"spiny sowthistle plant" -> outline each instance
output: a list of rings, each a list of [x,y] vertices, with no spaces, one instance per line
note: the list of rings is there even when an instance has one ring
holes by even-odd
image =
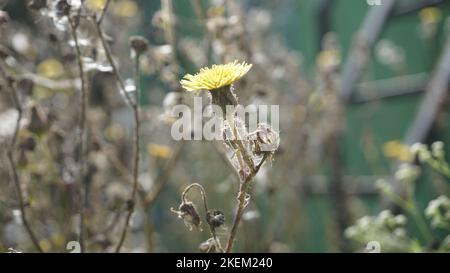
[[[399,214],[395,216],[388,210],[382,212],[376,217],[365,216],[357,221],[356,224],[348,228],[345,233],[348,238],[359,244],[364,245],[371,241],[377,241],[381,247],[381,251],[388,252],[399,252],[450,251],[450,235],[448,234],[442,239],[437,239],[431,229],[440,229],[450,233],[450,199],[446,196],[442,195],[430,201],[424,212],[420,210],[415,199],[415,184],[421,173],[420,167],[411,163],[403,163],[399,167],[395,174],[395,178],[402,183],[405,194],[398,194],[395,190],[391,183],[381,179],[376,182],[377,187],[383,195],[389,199],[406,213],[406,215]],[[409,155],[400,157],[411,162],[411,158],[417,157],[420,163],[426,164],[432,167],[436,171],[448,177],[449,166],[445,159],[444,146],[443,141],[433,142],[431,152],[426,145],[419,143],[412,145],[407,153],[402,146],[401,153]],[[411,237],[406,231],[405,224],[407,220],[406,216],[408,216],[412,218],[422,237],[423,245],[420,239]],[[431,220],[430,224],[425,221],[425,218]]]
[[[237,61],[222,65],[213,65],[212,68],[202,68],[199,73],[192,75],[188,74],[180,82],[183,88],[188,91],[193,91],[208,90],[210,97],[210,105],[219,107],[225,115],[224,119],[225,123],[221,129],[223,133],[225,145],[231,152],[228,158],[234,167],[240,182],[239,186],[239,190],[237,198],[238,202],[233,222],[225,250],[225,252],[231,252],[239,224],[245,209],[249,202],[250,198],[248,191],[251,182],[262,166],[267,159],[271,159],[278,147],[279,143],[279,135],[269,125],[262,123],[258,124],[256,131],[249,133],[244,122],[236,113],[235,108],[231,112],[229,106],[238,106],[238,98],[235,93],[233,83],[241,78],[251,69],[252,65],[244,62],[240,63]],[[216,215],[210,215],[210,220],[216,219]],[[196,218],[191,216],[192,220]]]

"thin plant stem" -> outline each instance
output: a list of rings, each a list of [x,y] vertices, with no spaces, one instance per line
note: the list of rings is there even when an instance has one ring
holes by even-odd
[[[410,201],[409,204],[409,212],[415,221],[418,228],[425,240],[430,244],[433,242],[433,238],[432,233],[427,225],[417,207],[413,201]]]
[[[111,1],[112,0],[107,0],[99,14],[96,20],[97,25],[98,24],[102,24],[101,23],[103,20],[109,5]]]
[[[405,211],[411,215],[415,222],[420,232],[424,238],[430,244],[433,240],[432,232],[431,231],[424,221],[414,201],[414,197],[413,194],[415,190],[411,189],[412,185],[407,186],[407,197],[408,198],[404,199],[395,194],[389,194],[388,197],[393,202]]]
[[[102,20],[95,20],[95,27],[105,53],[107,59],[112,68],[113,74],[121,90],[120,91],[124,95],[126,103],[132,108],[134,119],[134,135],[133,148],[134,154],[133,158],[133,187],[131,197],[129,201],[128,212],[126,216],[125,223],[117,246],[115,252],[119,252],[125,240],[130,220],[134,211],[136,195],[138,188],[139,161],[140,159],[139,150],[140,134],[139,136],[140,126],[140,117],[139,110],[140,112],[139,100],[140,92],[139,75],[140,71],[139,66],[139,54],[135,54],[135,64],[134,75],[136,88],[135,92],[135,96],[134,100],[126,90],[124,82],[115,64],[109,47],[106,41],[101,25]],[[103,17],[107,10],[107,6],[106,4],[102,12]]]
[[[122,77],[121,77],[113,59],[111,51],[106,41],[106,39],[100,24],[102,22],[96,22],[95,25],[97,32],[97,34],[101,42],[103,48],[105,52],[105,55],[112,69],[112,72],[121,90],[120,92],[124,95],[126,101],[130,106],[134,107],[135,102],[133,100],[129,93],[125,91],[125,85],[123,80]]]
[[[140,71],[139,64],[139,60],[140,54],[135,52],[134,61],[135,62],[134,69],[135,93],[135,99],[132,108],[134,116],[134,131],[133,152],[134,156],[133,161],[133,187],[131,196],[129,202],[128,207],[128,211],[123,229],[121,233],[120,239],[115,251],[117,254],[120,250],[125,240],[131,217],[134,211],[137,189],[138,191],[138,184],[139,164],[140,156],[139,152],[140,148],[140,103],[139,105],[140,90],[139,75]]]
[[[265,154],[259,163],[243,181],[241,181],[238,196],[238,205],[235,214],[233,223],[232,228],[230,232],[229,237],[225,251],[226,253],[230,253],[232,249],[235,239],[237,232],[238,227],[242,217],[244,210],[247,205],[248,199],[248,193],[247,193],[250,183],[258,172],[263,164],[266,160],[268,156]]]
[[[78,128],[79,132],[79,168],[80,196],[81,201],[80,206],[79,237],[80,248],[82,253],[85,252],[85,237],[84,233],[85,217],[85,209],[87,205],[87,191],[88,185],[86,180],[85,182],[85,170],[87,147],[86,115],[87,106],[88,102],[86,84],[85,80],[81,49],[80,48],[76,29],[77,27],[74,22],[70,15],[67,15],[71,29],[71,34],[75,44],[77,62],[78,64],[79,74],[81,81],[81,105]]]
[[[16,190],[19,203],[19,207],[21,214],[21,219],[24,226],[32,242],[35,247],[39,252],[43,252],[38,240],[33,230],[30,225],[26,216],[25,201],[22,192],[21,183],[19,175],[17,171],[16,164],[14,158],[13,152],[16,145],[18,134],[23,113],[22,107],[16,90],[3,69],[2,64],[0,64],[0,71],[1,75],[4,79],[9,89],[12,100],[16,109],[18,113],[13,134],[10,144],[7,151],[7,157],[10,167],[14,184]]]

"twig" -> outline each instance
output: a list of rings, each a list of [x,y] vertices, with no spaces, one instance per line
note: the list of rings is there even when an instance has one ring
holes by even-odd
[[[341,100],[348,103],[352,98],[352,94],[354,90],[354,86],[361,77],[366,66],[368,57],[371,51],[371,48],[377,40],[395,5],[395,0],[384,0],[382,5],[371,8],[362,25],[358,31],[354,40],[343,69],[341,82],[342,82],[340,93]]]
[[[67,15],[71,29],[71,34],[75,44],[76,54],[78,66],[81,82],[81,107],[78,127],[79,131],[80,140],[79,147],[79,167],[80,197],[81,201],[80,206],[79,239],[80,246],[82,254],[85,250],[84,245],[85,238],[84,237],[84,218],[85,208],[87,205],[87,188],[88,186],[87,181],[84,181],[85,177],[86,151],[87,140],[86,123],[87,95],[86,85],[84,77],[84,72],[83,65],[82,56],[78,40],[78,36],[76,30],[77,27],[74,22],[70,15]]]
[[[101,22],[102,22],[107,10],[109,5],[111,1],[112,0],[107,0],[102,9],[100,12],[100,13],[97,18],[96,21],[97,24],[101,24]]]
[[[139,60],[140,54],[135,51],[135,67],[134,71],[135,91],[135,99],[132,108],[134,116],[134,134],[133,149],[134,153],[133,168],[133,187],[131,196],[128,205],[128,211],[123,229],[121,235],[120,239],[115,251],[117,254],[120,250],[124,242],[127,232],[129,225],[130,220],[132,215],[134,211],[136,195],[138,188],[138,184],[139,164],[140,156],[139,152],[140,146],[140,133],[139,135],[140,127],[140,107],[139,103],[140,91],[139,75],[140,71],[139,64]],[[128,92],[125,89],[124,92]]]
[[[124,94],[125,100],[132,109],[134,117],[134,135],[133,148],[134,152],[133,169],[133,187],[131,197],[128,204],[128,212],[126,219],[120,238],[119,242],[114,252],[119,252],[125,240],[130,220],[134,210],[136,194],[138,190],[138,182],[139,162],[140,158],[139,153],[139,147],[140,137],[139,133],[140,129],[140,118],[139,113],[140,109],[139,102],[140,91],[139,76],[139,59],[140,55],[136,51],[135,60],[135,66],[134,73],[136,89],[135,92],[135,96],[134,100],[126,90],[124,82],[115,64],[110,50],[105,38],[101,25],[102,20],[95,20],[95,27],[105,53],[107,59],[112,68],[113,74],[118,84],[119,84],[120,92]],[[106,13],[107,8],[106,4],[102,12],[102,14]]]
[[[43,252],[38,240],[31,227],[27,219],[24,198],[22,193],[21,184],[19,176],[17,172],[16,164],[14,160],[13,152],[16,145],[19,130],[23,112],[21,104],[16,90],[3,69],[2,63],[0,65],[0,71],[1,75],[4,79],[9,89],[14,104],[17,110],[18,114],[16,121],[14,132],[9,146],[7,152],[7,156],[12,174],[13,181],[16,189],[18,200],[19,198],[19,207],[21,214],[21,218],[22,222],[26,229],[34,245],[39,252]]]
[[[164,13],[164,15],[167,19],[166,24],[164,24],[164,32],[166,41],[171,45],[172,49],[171,60],[173,67],[173,69],[177,69],[178,65],[177,64],[177,50],[178,48],[177,43],[177,39],[175,29],[175,19],[173,11],[173,4],[172,0],[161,0],[161,9]]]
[[[125,97],[126,102],[131,106],[134,107],[135,102],[133,100],[128,92],[126,92],[125,87],[124,81],[120,75],[116,65],[115,64],[114,60],[113,60],[111,51],[106,41],[100,22],[96,22],[95,25],[99,39],[100,39],[102,46],[105,52],[105,55],[108,61],[112,68],[112,72],[116,80],[119,85],[120,91]]]

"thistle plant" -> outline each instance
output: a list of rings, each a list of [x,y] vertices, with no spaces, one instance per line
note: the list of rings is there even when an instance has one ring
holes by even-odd
[[[240,63],[237,61],[222,65],[213,65],[212,68],[202,68],[199,73],[194,75],[188,74],[180,82],[183,88],[187,91],[194,91],[207,90],[210,98],[210,105],[214,105],[219,107],[225,115],[222,130],[224,138],[224,143],[230,152],[228,158],[236,172],[239,180],[239,190],[237,196],[237,205],[232,226],[229,235],[225,249],[225,252],[231,252],[243,213],[250,200],[249,188],[253,179],[267,159],[271,159],[278,147],[279,143],[279,137],[277,132],[273,131],[269,125],[260,123],[255,132],[248,132],[244,120],[236,114],[235,109],[228,106],[238,106],[238,98],[235,93],[234,82],[242,78],[251,69],[252,65],[244,62]]]

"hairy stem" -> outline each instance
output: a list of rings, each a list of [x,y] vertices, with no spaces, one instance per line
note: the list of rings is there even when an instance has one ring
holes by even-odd
[[[248,193],[248,189],[251,182],[262,166],[267,158],[266,153],[259,163],[243,181],[241,181],[238,195],[237,199],[238,201],[238,205],[235,214],[233,223],[232,228],[230,232],[229,237],[225,251],[226,253],[230,253],[232,249],[234,243],[238,228],[240,222],[245,208],[247,204],[248,198],[247,199]],[[246,151],[242,151],[240,152],[246,153]]]

